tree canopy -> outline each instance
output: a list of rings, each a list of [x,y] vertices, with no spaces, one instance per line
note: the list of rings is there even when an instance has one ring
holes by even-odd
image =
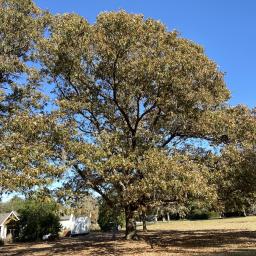
[[[50,174],[57,174],[57,168],[52,164],[57,158],[53,144],[50,144],[49,138],[54,132],[55,123],[53,115],[50,116],[46,111],[45,107],[48,100],[41,89],[43,78],[44,77],[36,56],[37,46],[38,41],[44,34],[47,21],[45,13],[35,6],[33,2],[29,0],[17,1],[19,0],[1,0],[0,3],[0,134],[1,138],[0,149],[0,183],[1,193],[13,190],[26,190],[43,183],[47,184],[50,180]]]

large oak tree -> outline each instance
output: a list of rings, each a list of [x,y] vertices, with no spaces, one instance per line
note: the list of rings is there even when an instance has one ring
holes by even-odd
[[[119,206],[125,210],[126,218],[126,238],[133,237],[135,228],[133,220],[134,212],[157,200],[171,203],[184,202],[188,196],[204,197],[208,200],[216,199],[215,189],[207,166],[195,160],[189,154],[179,153],[180,142],[198,140],[209,141],[215,145],[221,145],[229,141],[229,119],[225,120],[228,108],[225,104],[230,96],[221,73],[216,64],[206,56],[202,47],[182,37],[175,31],[169,32],[163,24],[152,19],[146,19],[141,15],[135,15],[121,11],[100,14],[95,24],[91,25],[83,18],[74,14],[59,15],[52,17],[49,32],[50,36],[41,41],[40,56],[43,64],[54,86],[62,122],[68,122],[72,130],[70,138],[65,139],[66,164],[73,172],[72,181],[95,191],[103,197],[110,206]]]

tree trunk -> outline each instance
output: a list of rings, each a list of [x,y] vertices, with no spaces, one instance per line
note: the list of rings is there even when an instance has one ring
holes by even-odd
[[[144,211],[142,214],[143,230],[143,231],[147,232],[146,219],[146,215]]]
[[[118,217],[117,219],[118,213],[118,209],[116,206],[114,209],[114,223],[112,233],[112,239],[115,240],[116,240],[116,235],[118,232]]]
[[[112,230],[112,240],[116,240],[116,235],[118,232],[118,225],[119,224],[115,223]]]
[[[134,219],[134,212],[129,208],[131,207],[126,207],[125,210],[126,226],[125,238],[128,240],[135,239],[137,239],[136,227],[136,223]]]
[[[169,223],[170,219],[170,215],[168,211],[167,213],[167,220]]]

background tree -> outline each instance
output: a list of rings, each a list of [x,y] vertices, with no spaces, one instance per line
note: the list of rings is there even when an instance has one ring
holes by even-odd
[[[55,190],[51,193],[60,205],[60,212],[62,215],[69,214],[73,214],[76,216],[86,216],[90,217],[92,225],[97,225],[98,218],[99,212],[99,205],[98,198],[93,197],[84,186],[80,187],[79,182],[72,181],[74,182],[70,183],[70,179],[66,178],[68,182],[64,182],[60,188]]]
[[[245,215],[249,211],[250,207],[254,205],[256,201],[255,187],[256,181],[256,168],[255,164],[256,156],[256,120],[255,109],[250,110],[243,106],[241,106],[234,109],[235,119],[238,128],[236,139],[230,142],[228,146],[223,149],[221,157],[218,158],[216,169],[218,171],[219,179],[218,181],[220,198],[224,205],[225,213],[239,213]]]
[[[24,200],[21,198],[17,196],[14,196],[13,198],[6,202],[1,202],[0,205],[0,213],[5,213],[13,211],[17,211],[17,212],[22,208],[24,204]]]
[[[115,233],[115,229],[117,229],[119,225],[122,229],[124,227],[125,223],[125,218],[124,214],[123,209],[117,209],[116,207],[112,208],[109,207],[107,203],[103,200],[102,199],[99,203],[99,212],[98,223],[102,231],[113,231],[113,233]]]
[[[42,88],[43,74],[35,54],[38,40],[42,37],[45,31],[45,26],[47,22],[46,14],[36,7],[32,1],[28,0],[0,0],[0,135],[1,139],[0,144],[0,193],[16,190],[21,190],[25,191],[39,184],[48,184],[53,176],[58,176],[58,157],[56,154],[56,147],[51,143],[49,139],[54,137],[56,123],[50,114],[46,110],[46,103],[47,99],[42,92]]]

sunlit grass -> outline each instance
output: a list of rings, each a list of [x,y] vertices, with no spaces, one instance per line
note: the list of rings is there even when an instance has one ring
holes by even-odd
[[[158,222],[155,224],[149,225],[147,226],[148,230],[214,230],[218,230],[222,229],[229,230],[235,229],[236,230],[256,230],[256,216],[252,216],[248,217],[228,218],[219,219],[205,220],[197,220],[193,221],[185,220],[175,220],[168,222]],[[141,227],[137,228],[141,230]]]

